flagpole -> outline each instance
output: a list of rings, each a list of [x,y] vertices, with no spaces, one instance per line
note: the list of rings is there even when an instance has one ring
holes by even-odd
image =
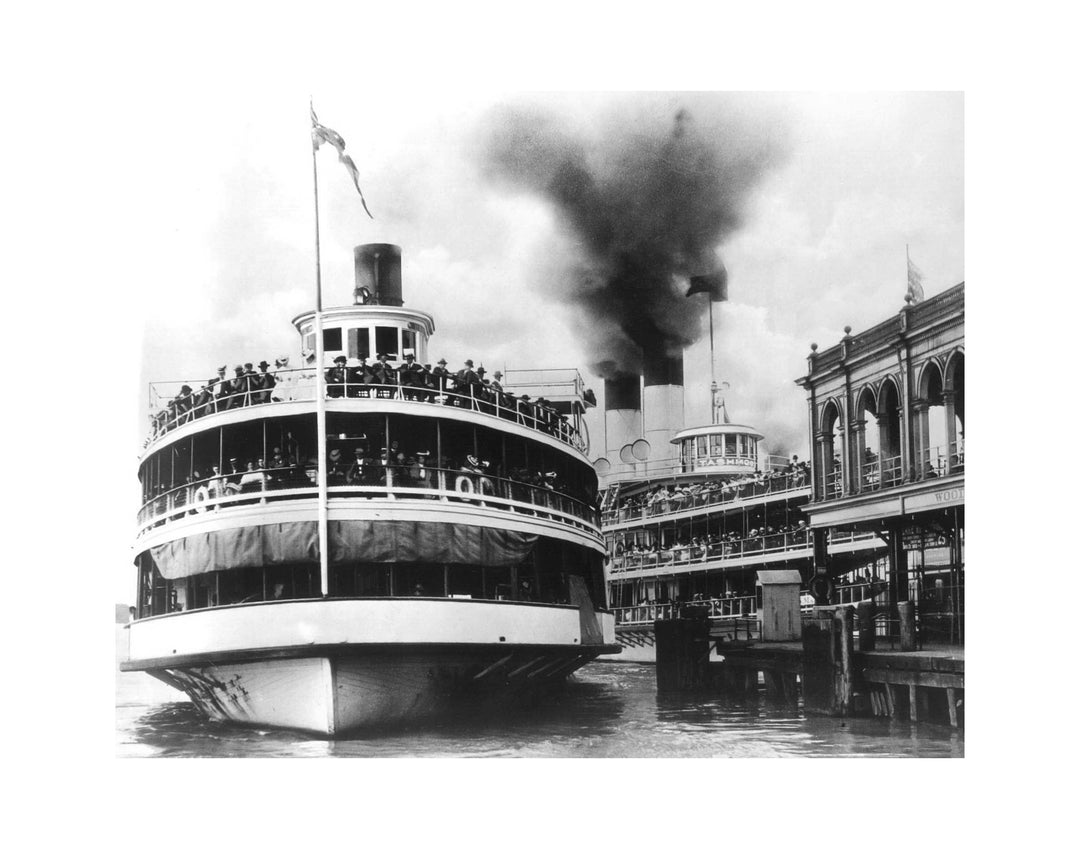
[[[715,425],[717,422],[717,409],[716,400],[718,388],[715,376],[714,332],[713,317],[713,308],[712,293],[710,293],[709,301],[710,335],[710,359],[711,393],[712,420]]]
[[[316,303],[314,321],[316,344],[316,373],[315,378],[317,434],[318,530],[320,565],[320,592],[323,597],[328,596],[329,586],[327,449],[326,395],[324,387],[324,344],[322,326],[322,302],[317,160],[317,149],[312,139],[314,195]],[[314,117],[312,100],[311,107],[312,121]]]

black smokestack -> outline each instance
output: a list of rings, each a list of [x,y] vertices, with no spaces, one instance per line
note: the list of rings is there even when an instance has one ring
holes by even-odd
[[[691,276],[718,270],[717,248],[742,224],[746,203],[763,174],[782,157],[775,124],[751,120],[736,100],[680,95],[691,107],[652,102],[651,112],[603,121],[600,130],[576,131],[537,111],[507,110],[494,117],[483,160],[489,174],[514,186],[542,195],[555,205],[575,249],[553,276],[548,269],[537,275],[555,283],[555,295],[578,308],[583,338],[592,341],[592,369],[605,378],[644,373],[642,351],[673,356],[699,337],[707,297],[685,297]]]
[[[610,410],[641,410],[641,395],[640,382],[638,376],[631,376],[605,379],[605,409]]]

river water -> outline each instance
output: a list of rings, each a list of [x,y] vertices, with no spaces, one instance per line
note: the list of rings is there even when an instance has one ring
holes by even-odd
[[[964,734],[946,726],[924,724],[917,726],[881,718],[827,718],[806,716],[800,707],[779,705],[761,696],[742,700],[712,694],[674,697],[657,695],[652,665],[596,662],[576,672],[562,690],[540,704],[487,716],[462,717],[331,741],[314,739],[298,733],[231,726],[205,719],[182,694],[142,673],[116,673],[117,755],[124,757],[523,757],[551,758],[592,757],[706,758],[731,757],[963,757]],[[118,626],[117,646],[126,637]]]

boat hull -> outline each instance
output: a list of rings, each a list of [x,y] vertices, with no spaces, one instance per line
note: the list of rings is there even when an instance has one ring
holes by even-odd
[[[150,670],[150,674],[186,693],[205,715],[213,719],[247,725],[291,729],[332,737],[367,729],[492,709],[539,696],[600,653],[596,650],[567,652],[541,648],[506,650],[433,648],[345,655],[280,658],[233,663],[196,665]]]
[[[536,696],[599,655],[617,652],[612,614],[567,606],[449,599],[349,599],[294,601],[207,609],[137,621],[129,626],[128,658],[120,667],[126,671],[142,671],[178,689],[211,718],[250,725],[295,729],[331,737],[366,727],[414,721],[462,709],[481,708]]]

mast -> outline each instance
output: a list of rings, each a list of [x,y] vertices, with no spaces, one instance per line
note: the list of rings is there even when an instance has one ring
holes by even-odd
[[[316,146],[313,139],[312,149],[314,188],[315,254],[316,264],[315,268],[316,294],[314,325],[316,341],[316,377],[315,381],[317,432],[318,533],[320,562],[320,593],[325,598],[329,592],[328,523],[326,395],[324,385],[324,344],[322,326],[322,307],[318,184]],[[311,107],[312,120],[314,129],[313,101]]]

